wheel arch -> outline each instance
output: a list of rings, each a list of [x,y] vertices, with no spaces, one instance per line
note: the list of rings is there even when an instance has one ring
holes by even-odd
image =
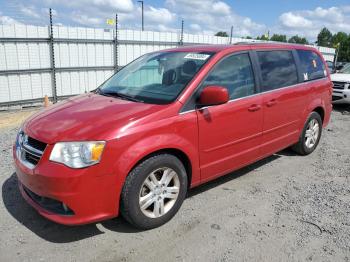
[[[188,187],[190,187],[192,180],[192,164],[190,159],[188,155],[183,151],[177,148],[173,148],[169,147],[170,148],[164,148],[156,150],[144,156],[135,163],[129,171],[128,174],[130,173],[133,168],[134,168],[142,162],[151,157],[158,154],[170,154],[176,156],[183,164],[185,168],[187,175],[188,183]]]
[[[179,158],[180,161],[184,164],[188,177],[189,186],[194,186],[200,183],[200,170],[197,144],[181,136],[173,134],[153,134],[155,135],[138,140],[138,139],[127,145],[125,145],[126,150],[118,153],[118,157],[113,168],[113,173],[115,173],[120,184],[123,185],[128,174],[140,163],[146,159],[156,154],[165,153],[171,154]]]
[[[324,101],[320,98],[316,98],[311,101],[310,102],[304,110],[300,127],[301,131],[304,126],[305,122],[310,114],[310,113],[315,112],[317,112],[321,117],[322,121],[324,121],[325,120],[326,108]]]
[[[311,111],[314,112],[315,112],[319,114],[321,118],[322,122],[323,123],[324,123],[325,113],[325,109],[321,106],[319,106],[315,108]]]

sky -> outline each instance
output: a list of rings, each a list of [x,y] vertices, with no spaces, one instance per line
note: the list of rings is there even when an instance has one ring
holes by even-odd
[[[311,41],[315,40],[319,31],[325,26],[333,33],[340,31],[350,33],[350,0],[262,0],[258,1],[236,0],[167,0],[163,1],[157,0],[144,0],[144,12],[145,30],[164,31],[178,31],[181,26],[181,20],[184,19],[184,29],[186,33],[214,34],[219,31],[225,31],[229,34],[232,25],[234,37],[250,36],[255,37],[270,32],[270,36],[275,33],[291,36],[296,34],[307,38]],[[9,0],[0,0],[0,24],[9,24],[18,23],[38,25],[45,25],[49,24],[48,11],[50,7],[54,10],[54,23],[58,25],[108,28],[106,20],[113,17],[118,13],[120,28],[131,29],[141,29],[141,6],[138,1],[128,0]]]

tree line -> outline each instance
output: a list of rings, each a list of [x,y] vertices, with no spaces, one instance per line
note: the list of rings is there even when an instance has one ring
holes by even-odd
[[[273,34],[270,38],[268,34],[263,34],[263,35],[253,38],[250,36],[243,37],[243,38],[248,39],[264,40],[269,41],[273,41],[284,42],[302,44],[309,44],[309,43],[305,37],[301,37],[297,35],[293,36],[288,39],[287,40],[287,36],[282,34]],[[218,32],[214,35],[217,36],[228,37],[228,35],[226,32],[222,31]]]
[[[322,29],[318,35],[316,43],[320,46],[322,46],[336,48],[338,53],[338,59],[336,60],[343,62],[349,62],[350,60],[350,34],[346,34],[345,32],[338,32],[334,34],[332,34],[326,27]]]
[[[339,32],[332,34],[326,27],[322,28],[317,37],[316,45],[327,47],[336,48],[338,53],[338,61],[346,62],[350,62],[350,34],[343,32]],[[273,34],[270,38],[269,34],[264,34],[255,38],[257,40],[261,40],[282,42],[300,44],[310,44],[310,42],[304,37],[297,35],[292,36],[289,38],[283,34]],[[214,35],[219,36],[228,37],[227,33],[223,31],[218,32]],[[245,39],[255,39],[249,36],[246,36]]]

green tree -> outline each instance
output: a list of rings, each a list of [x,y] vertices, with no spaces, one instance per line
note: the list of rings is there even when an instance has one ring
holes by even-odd
[[[264,34],[260,36],[258,36],[257,35],[256,40],[263,40],[268,41],[269,40],[268,35]]]
[[[288,43],[303,44],[309,44],[306,38],[305,37],[301,37],[297,35],[295,35],[293,36],[288,39]]]
[[[346,41],[348,37],[349,36],[345,33],[343,32],[339,32],[333,35],[331,40],[332,46],[333,47],[335,48],[338,44]]]
[[[271,38],[269,39],[272,41],[283,42],[287,42],[287,38],[286,35],[278,34],[273,34]]]
[[[350,62],[350,35],[349,33],[347,38],[340,47],[340,50],[343,51],[342,55],[341,60],[338,61]]]
[[[332,34],[325,26],[320,32],[317,37],[317,42],[318,46],[331,47],[332,47]]]
[[[215,36],[228,37],[228,34],[227,33],[223,31],[220,31],[216,33]]]
[[[242,37],[245,39],[254,39],[250,36],[245,36],[247,37]]]
[[[349,53],[350,51],[348,38],[349,40],[350,36],[343,32],[339,32],[335,34],[334,34],[332,38],[332,46],[333,48],[337,48],[338,56],[338,61],[349,61]]]

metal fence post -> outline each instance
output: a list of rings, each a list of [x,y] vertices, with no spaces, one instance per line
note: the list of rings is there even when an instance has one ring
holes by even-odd
[[[184,27],[184,20],[182,20],[181,25],[181,32],[179,44],[180,46],[184,44],[183,41]]]
[[[115,20],[115,34],[114,45],[115,61],[114,60],[115,64],[115,68],[114,71],[117,72],[118,70],[118,66],[119,68],[118,63],[118,16],[116,13]]]
[[[50,31],[49,29],[50,35],[50,55],[51,71],[52,89],[52,93],[53,103],[56,103],[57,101],[57,97],[56,78],[55,60],[54,51],[54,46],[53,27],[52,10],[50,7],[49,11],[50,19]]]

